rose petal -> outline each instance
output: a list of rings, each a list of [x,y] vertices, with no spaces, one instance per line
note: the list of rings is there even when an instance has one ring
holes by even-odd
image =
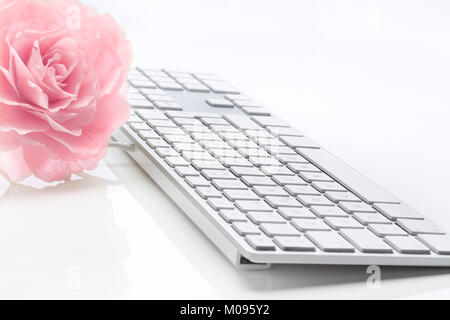
[[[9,180],[13,182],[22,180],[28,177],[32,174],[27,165],[25,161],[23,156],[22,147],[20,147],[13,150],[4,151],[0,153],[0,173],[4,176]]]
[[[68,162],[58,159],[52,159],[49,154],[47,150],[44,146],[38,146],[34,147],[27,147],[23,149],[23,154],[26,164],[30,170],[37,177],[45,181],[49,182],[69,179],[72,173],[71,168]]]

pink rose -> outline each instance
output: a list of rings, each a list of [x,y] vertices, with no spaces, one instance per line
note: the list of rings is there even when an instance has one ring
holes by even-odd
[[[32,175],[47,181],[66,180],[74,173],[95,169],[105,155],[111,134],[125,122],[129,114],[129,108],[126,98],[127,89],[126,80],[132,57],[131,46],[124,32],[110,15],[100,15],[95,9],[84,6],[76,0],[0,0],[0,173],[14,183]]]

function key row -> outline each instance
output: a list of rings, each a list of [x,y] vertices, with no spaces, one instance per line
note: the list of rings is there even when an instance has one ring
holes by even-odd
[[[234,87],[216,75],[206,74],[196,74],[185,72],[166,70],[160,70],[141,68],[133,69],[129,74],[129,84],[136,89],[158,89],[173,91],[181,91],[186,90],[192,92],[204,92],[206,93],[211,91],[218,94],[240,94],[239,90]]]

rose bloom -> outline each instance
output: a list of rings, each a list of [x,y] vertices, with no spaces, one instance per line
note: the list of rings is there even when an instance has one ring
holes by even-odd
[[[129,107],[126,100],[127,87],[126,78],[131,63],[132,49],[125,33],[111,16],[99,14],[95,9],[84,6],[76,0],[0,0],[0,173],[13,183],[33,175],[48,182],[69,179],[71,175],[96,168],[105,155],[112,132],[123,124],[129,116]]]

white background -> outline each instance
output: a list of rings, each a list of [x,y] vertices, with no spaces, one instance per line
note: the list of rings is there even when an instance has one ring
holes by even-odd
[[[127,30],[134,44],[136,64],[218,73],[256,99],[262,102],[331,151],[446,229],[450,231],[450,148],[448,140],[450,136],[450,1],[368,1],[164,0],[139,1],[135,0],[93,0],[85,2],[113,15]],[[2,182],[0,190],[0,252],[3,261],[0,265],[0,297],[80,298],[402,298],[407,297],[450,298],[450,274],[447,269],[401,268],[383,268],[382,288],[378,290],[367,289],[365,267],[282,266],[263,272],[236,271],[141,170],[119,151],[112,151],[102,166],[95,172],[62,185],[47,185],[31,179],[14,187]]]

